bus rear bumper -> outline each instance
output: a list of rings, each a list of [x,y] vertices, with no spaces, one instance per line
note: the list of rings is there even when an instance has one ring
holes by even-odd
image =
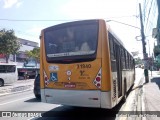
[[[66,90],[50,89],[41,89],[41,96],[42,102],[55,104],[59,104],[72,106],[87,107],[104,108],[110,108],[111,105],[110,100],[110,92],[102,92],[99,90]]]

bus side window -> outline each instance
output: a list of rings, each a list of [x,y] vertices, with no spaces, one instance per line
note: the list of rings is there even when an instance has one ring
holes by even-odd
[[[15,72],[16,69],[15,65],[10,65],[5,67],[7,67],[6,70],[7,68],[7,72],[12,73],[10,72]]]
[[[115,53],[114,40],[113,36],[109,33],[109,39],[110,53],[111,65],[111,69],[114,73],[117,69],[116,66]]]
[[[114,40],[113,36],[109,33],[109,38],[110,50],[111,60],[114,60],[115,58],[114,45]]]
[[[122,63],[122,69],[125,69],[125,58],[124,49],[122,47],[121,51],[121,55]]]
[[[125,57],[126,69],[128,69],[128,55],[126,50],[125,52]]]
[[[0,73],[5,73],[6,71],[5,72],[5,67],[6,66],[2,65],[0,67]]]

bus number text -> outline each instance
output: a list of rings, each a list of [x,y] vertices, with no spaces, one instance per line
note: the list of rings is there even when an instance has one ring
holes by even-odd
[[[77,64],[77,69],[90,68],[91,68],[91,64]]]

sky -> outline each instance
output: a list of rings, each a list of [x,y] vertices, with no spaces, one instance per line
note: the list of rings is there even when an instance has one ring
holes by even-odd
[[[140,31],[139,29],[122,24],[117,22],[122,22],[126,24],[129,24],[133,26],[140,27],[139,17],[137,19],[138,7],[138,0],[0,0],[0,28],[11,29],[15,30],[15,35],[19,38],[30,40],[39,43],[39,37],[41,30],[47,27],[66,22],[71,21],[87,19],[99,19],[112,20],[109,22],[107,22],[117,35],[122,41],[130,52],[135,50],[142,51],[142,46],[141,42],[137,41],[135,37],[140,35]]]

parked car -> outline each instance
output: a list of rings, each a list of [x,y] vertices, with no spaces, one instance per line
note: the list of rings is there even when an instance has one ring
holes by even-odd
[[[40,86],[40,74],[38,74],[35,79],[34,84],[34,94],[37,99],[41,99]]]

